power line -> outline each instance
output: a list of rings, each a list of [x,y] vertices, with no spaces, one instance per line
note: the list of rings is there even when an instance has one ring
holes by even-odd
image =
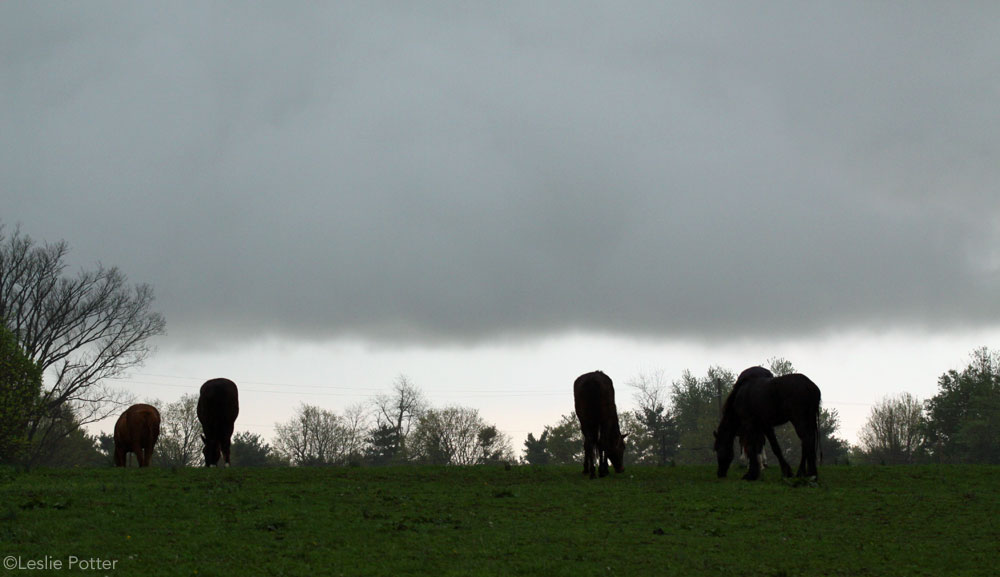
[[[380,391],[384,389],[365,387],[347,387],[335,385],[318,385],[300,384],[247,380],[241,379],[239,384],[245,384],[265,386],[285,386],[290,387],[335,389],[358,390]],[[146,377],[163,378],[190,381],[197,383],[203,382],[201,379],[190,377],[154,374],[136,373],[137,376]],[[162,386],[189,386],[187,385],[170,385],[162,384]],[[158,383],[145,383],[148,384],[160,384]]]
[[[371,399],[385,392],[385,389],[366,387],[352,387],[333,385],[296,384],[251,380],[240,380],[241,384],[284,387],[288,389],[321,389],[329,392],[315,392],[295,390],[283,390],[248,388],[241,386],[240,390],[258,394],[327,397],[362,397]],[[425,390],[429,395],[457,398],[479,399],[488,398],[551,397],[570,396],[568,392],[557,392],[527,389],[508,389],[504,390],[490,389],[457,389],[453,390]],[[175,384],[125,378],[119,380],[121,384],[190,389],[194,390],[197,387],[190,384]],[[823,400],[823,407],[849,406],[872,407],[872,403],[832,400]],[[137,376],[182,380],[197,383],[203,382],[196,378],[171,375],[137,373]],[[341,392],[333,392],[328,389],[334,389]]]
[[[318,385],[283,383],[248,380],[240,380],[242,391],[272,394],[309,395],[324,396],[358,396],[365,392],[382,394],[387,390],[382,388],[360,387],[351,387],[332,385]],[[429,394],[443,394],[448,395],[457,394],[478,397],[558,396],[563,396],[569,394],[565,392],[557,392],[533,389],[465,389],[443,390],[424,389]],[[357,391],[355,394],[329,392],[325,393],[315,393],[287,390],[273,390],[244,388],[242,384],[285,387],[289,388],[332,389],[343,391]],[[118,381],[127,384],[169,387],[174,388],[196,388],[192,385],[163,383],[125,378]],[[137,373],[137,376],[183,380],[197,383],[201,380],[188,377]],[[376,394],[369,394],[371,398]]]

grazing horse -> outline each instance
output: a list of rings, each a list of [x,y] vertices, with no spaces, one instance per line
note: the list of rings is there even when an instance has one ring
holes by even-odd
[[[229,379],[217,378],[205,382],[200,389],[200,395],[197,407],[197,414],[203,430],[202,438],[204,445],[205,466],[217,465],[221,454],[224,458],[226,466],[230,466],[230,450],[234,424],[239,412],[238,393],[236,384]]]
[[[747,369],[740,373],[734,386],[733,392],[747,382],[759,379],[769,379],[774,377],[773,373],[764,367],[756,366]],[[751,458],[751,445],[749,437],[740,436],[739,440],[741,451],[741,460],[745,459],[749,468],[749,462]],[[759,451],[755,457],[759,462],[759,468],[766,468],[766,457],[764,451],[764,446],[762,442]]]
[[[622,435],[620,430],[612,380],[600,370],[579,376],[574,383],[574,393],[575,407],[584,439],[584,474],[589,474],[591,479],[595,478],[595,468],[602,478],[608,474],[608,458],[617,473],[624,472],[623,461],[626,435]]]
[[[147,404],[136,404],[129,407],[117,420],[114,430],[114,442],[115,446],[114,461],[117,467],[126,467],[128,463],[127,454],[132,451],[136,456],[139,467],[149,467],[151,460],[154,446],[158,439],[160,427],[160,414],[156,408]]]
[[[818,387],[804,375],[796,374],[773,377],[770,372],[760,367],[752,367],[741,374],[725,402],[718,430],[714,432],[719,477],[725,477],[733,458],[733,441],[738,435],[750,455],[760,454],[767,439],[779,463],[783,476],[792,477],[791,467],[784,458],[773,428],[790,421],[802,443],[801,458],[796,476],[817,476],[816,458],[819,441],[818,420],[821,395]],[[742,479],[755,480],[760,476],[760,461],[751,457],[748,471]]]

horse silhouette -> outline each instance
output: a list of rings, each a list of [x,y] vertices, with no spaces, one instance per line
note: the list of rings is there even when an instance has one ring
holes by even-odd
[[[718,467],[717,474],[720,478],[726,476],[734,456],[733,441],[738,435],[748,455],[758,455],[768,440],[785,477],[792,476],[791,468],[784,457],[774,432],[774,427],[791,422],[802,444],[801,459],[796,475],[813,477],[818,475],[816,460],[819,443],[818,419],[821,396],[820,390],[808,377],[797,373],[776,377],[769,371],[761,367],[753,367],[742,372],[725,402],[719,427],[714,433]],[[760,477],[761,461],[751,457],[748,470],[742,479],[755,480]]]
[[[602,478],[608,474],[608,458],[617,473],[624,472],[623,460],[626,434],[622,435],[620,430],[612,380],[600,370],[579,376],[574,383],[574,392],[575,408],[584,438],[584,473],[595,479],[595,467]]]
[[[200,395],[197,407],[197,414],[203,430],[202,439],[204,447],[205,466],[217,465],[221,455],[224,459],[226,466],[230,466],[230,455],[231,439],[234,429],[234,424],[239,412],[238,391],[236,384],[229,379],[217,378],[205,382],[200,389]]]
[[[114,440],[115,448],[114,461],[116,466],[123,467],[128,465],[127,455],[130,451],[136,455],[139,467],[148,467],[151,461],[153,449],[158,439],[160,427],[160,414],[156,408],[147,404],[134,404],[124,411],[117,421],[114,430]]]

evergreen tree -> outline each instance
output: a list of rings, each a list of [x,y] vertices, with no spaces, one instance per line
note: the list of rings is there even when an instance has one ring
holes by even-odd
[[[959,462],[1000,463],[1000,354],[984,347],[973,352],[970,364],[961,371],[951,370],[941,375],[938,381],[939,393],[926,402],[926,426],[927,448],[932,458],[942,462]]]
[[[235,434],[232,439],[231,452],[232,465],[242,467],[257,467],[272,466],[281,462],[271,446],[258,434],[243,431]]]
[[[547,448],[547,443],[549,432],[548,427],[542,433],[537,440],[532,433],[529,433],[524,443],[525,449],[524,461],[531,465],[545,465],[549,463],[550,457]]]

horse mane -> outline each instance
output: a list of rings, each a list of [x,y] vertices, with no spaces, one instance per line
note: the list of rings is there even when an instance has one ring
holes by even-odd
[[[773,372],[761,366],[756,366],[747,369],[741,372],[732,388],[723,405],[720,426],[720,430],[729,425],[735,417],[734,414],[733,403],[738,391],[749,383],[764,379],[774,378]]]
[[[727,397],[723,405],[721,418],[719,426],[719,430],[721,431],[729,428],[736,418],[734,413],[733,402],[737,392],[748,381],[738,381],[734,384],[733,388]]]
[[[732,418],[733,408],[732,409],[733,400],[740,387],[746,383],[738,381],[734,386],[724,402],[722,410],[722,421],[727,422]]]

